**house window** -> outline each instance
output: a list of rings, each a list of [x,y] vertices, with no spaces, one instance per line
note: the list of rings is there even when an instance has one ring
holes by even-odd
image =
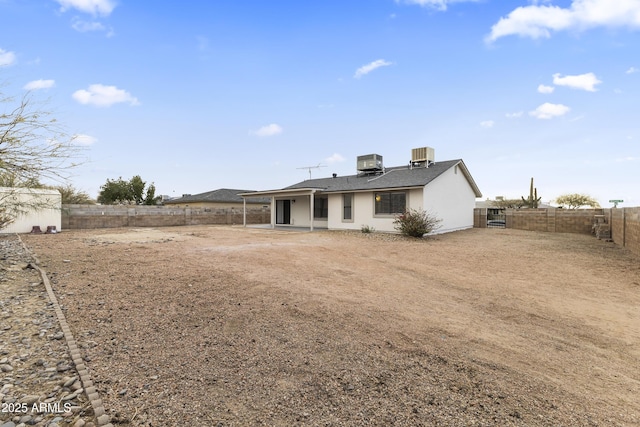
[[[387,192],[383,193],[374,193],[375,207],[375,215],[391,215],[404,213],[406,209],[406,193],[402,192]]]
[[[354,220],[353,219],[352,213],[353,205],[352,207],[353,199],[353,194],[343,194],[343,220],[348,221]]]
[[[328,219],[328,196],[316,196],[314,199],[314,219]]]

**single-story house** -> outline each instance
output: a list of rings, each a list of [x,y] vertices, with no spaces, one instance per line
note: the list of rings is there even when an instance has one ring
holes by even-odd
[[[442,220],[438,233],[454,231],[473,227],[473,215],[476,198],[483,196],[462,159],[434,162],[434,149],[427,147],[412,149],[412,159],[407,165],[387,168],[383,166],[382,156],[375,154],[357,157],[357,174],[306,180],[279,190],[260,191],[239,194],[247,201],[254,197],[269,197],[271,201],[271,226],[286,226],[315,228],[360,230],[365,225],[378,231],[391,232],[395,231],[393,220],[408,209],[421,209]]]
[[[0,215],[7,215],[13,218],[13,221],[9,223],[4,227],[0,229],[0,233],[30,233],[35,227],[44,232],[49,229],[61,230],[61,195],[59,190],[10,187],[0,187]]]
[[[225,209],[232,208],[243,209],[245,205],[245,200],[238,194],[243,193],[251,193],[251,190],[243,190],[223,188],[207,192],[193,195],[189,194],[185,194],[181,197],[164,201],[165,205],[182,208],[188,207],[195,208],[221,208]],[[256,197],[246,201],[247,204],[254,208],[262,208],[267,209],[270,207],[271,199],[267,197]]]

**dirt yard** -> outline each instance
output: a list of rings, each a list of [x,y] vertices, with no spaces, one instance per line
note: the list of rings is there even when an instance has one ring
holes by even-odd
[[[86,354],[87,365],[114,425],[140,426],[246,426],[350,426],[354,425],[405,426],[628,426],[640,424],[640,258],[614,245],[589,236],[478,228],[419,241],[386,235],[338,232],[299,232],[218,226],[177,228],[68,231],[55,235],[26,235],[23,242],[38,256],[53,285],[75,337]]]

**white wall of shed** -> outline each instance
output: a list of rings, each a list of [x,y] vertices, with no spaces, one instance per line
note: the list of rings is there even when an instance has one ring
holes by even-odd
[[[38,199],[39,204],[46,204],[48,207],[36,210],[31,210],[18,216],[11,224],[0,230],[0,234],[28,233],[32,230],[33,226],[39,226],[43,232],[46,231],[48,226],[55,226],[57,231],[61,231],[61,196],[59,192],[54,190],[25,189],[7,188],[0,188],[0,206],[4,203],[8,203],[10,199],[14,197],[18,199],[23,203],[35,202]]]

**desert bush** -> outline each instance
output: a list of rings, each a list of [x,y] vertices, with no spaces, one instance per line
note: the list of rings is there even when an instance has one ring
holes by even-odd
[[[366,234],[371,233],[375,231],[375,228],[371,226],[367,225],[362,225],[361,228],[361,232]]]
[[[420,238],[429,233],[438,229],[442,220],[437,218],[433,215],[421,209],[409,209],[403,214],[397,216],[394,221],[394,228],[402,234],[406,236]]]

